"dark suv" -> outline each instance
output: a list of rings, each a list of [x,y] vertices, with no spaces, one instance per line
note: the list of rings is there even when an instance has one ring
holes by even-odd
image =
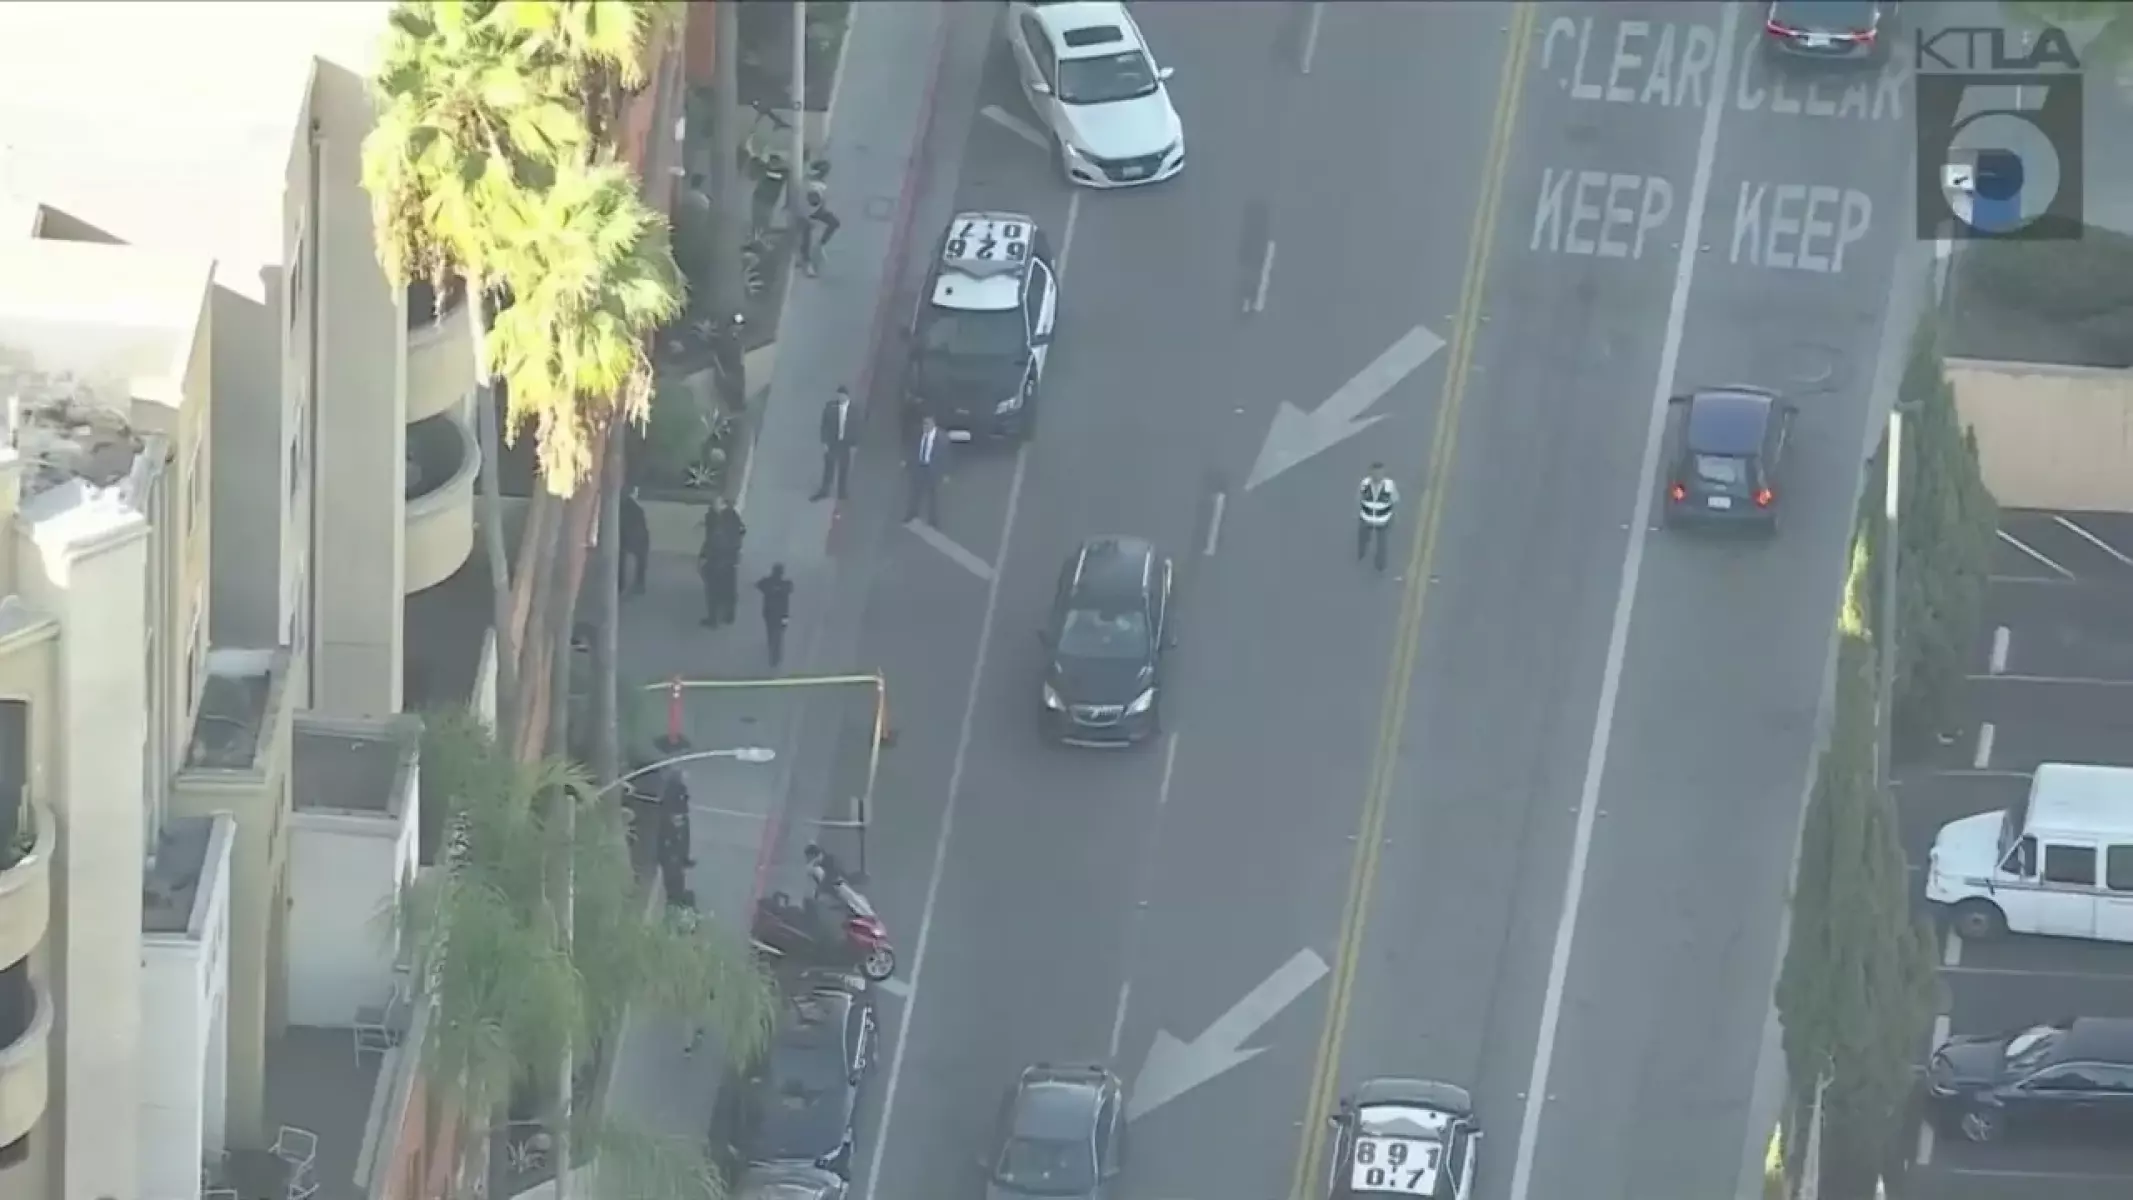
[[[1664,515],[1667,524],[1700,523],[1748,526],[1775,533],[1779,512],[1779,484],[1796,406],[1767,390],[1743,385],[1728,385],[1671,397],[1671,404],[1685,411],[1673,434]]]
[[[1035,1065],[1025,1069],[1002,1100],[990,1150],[981,1160],[987,1175],[986,1200],[1019,1200],[1024,1197],[1042,1197],[1051,1200],[1105,1200],[1109,1184],[1121,1170],[1126,1151],[1127,1113],[1123,1086],[1119,1078],[1103,1067]]]
[[[1041,695],[1043,726],[1048,735],[1069,744],[1111,746],[1135,744],[1159,732],[1161,667],[1165,650],[1172,644],[1167,628],[1173,576],[1172,562],[1142,538],[1107,536],[1087,539],[1063,566],[1048,623],[1039,635],[1049,660]]]
[[[1927,1070],[1927,1094],[1936,1120],[1959,1131],[1968,1141],[1995,1141],[2014,1126],[2088,1135],[2122,1144],[2133,1132],[2133,1018],[2070,1018],[2009,1034],[1953,1037],[1934,1051]]]

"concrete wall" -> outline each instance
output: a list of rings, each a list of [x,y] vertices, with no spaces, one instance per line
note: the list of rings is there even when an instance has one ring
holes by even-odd
[[[140,1178],[144,1197],[185,1197],[197,1194],[201,1163],[224,1150],[226,1086],[226,1013],[228,986],[231,851],[235,824],[227,817],[218,819],[210,836],[191,928],[183,935],[144,935],[141,947],[142,971],[140,1002],[144,1026],[143,1091],[140,1130]]]
[[[314,709],[334,716],[379,717],[397,712],[401,702],[405,464],[404,459],[406,325],[403,297],[389,289],[375,257],[369,199],[360,186],[360,146],[373,121],[366,81],[348,70],[322,62],[314,79],[313,114],[320,126],[318,207],[313,219],[321,301],[316,545],[326,549],[312,565],[317,597],[312,696]]]
[[[45,1133],[60,1146],[58,1170],[62,1200],[138,1197],[139,1154],[134,1121],[109,1119],[141,1108],[140,961],[143,762],[148,698],[143,631],[149,622],[144,586],[148,529],[140,515],[103,502],[93,510],[57,514],[17,530],[18,586],[28,601],[60,617],[57,701],[61,726],[52,793],[61,829],[55,872],[59,929],[49,946],[58,1018],[53,1095]]]
[[[415,823],[379,814],[298,812],[291,820],[288,988],[288,1021],[296,1026],[351,1027],[359,1007],[384,1003],[392,989],[393,944],[391,914],[402,880],[414,876]]]
[[[1976,433],[1985,483],[2002,507],[2095,512],[2133,512],[2133,371],[1952,359],[1945,364],[1961,417]]]

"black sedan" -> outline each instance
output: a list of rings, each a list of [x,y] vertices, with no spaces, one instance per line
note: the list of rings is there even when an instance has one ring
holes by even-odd
[[[749,1163],[815,1167],[848,1178],[855,1141],[854,1127],[859,1095],[878,1058],[878,1027],[870,994],[841,974],[806,973],[786,1003],[786,1011],[760,1070],[753,1077],[746,1146]]]
[[[1049,736],[1074,745],[1121,746],[1142,742],[1160,731],[1162,660],[1174,641],[1169,629],[1173,578],[1172,561],[1143,538],[1108,536],[1087,539],[1062,568],[1049,620],[1038,635],[1050,658],[1041,693],[1041,719]]]
[[[1024,1069],[1001,1102],[991,1150],[979,1160],[987,1180],[987,1200],[1020,1200],[1024,1197],[1042,1197],[1048,1200],[1104,1200],[1108,1184],[1123,1168],[1127,1123],[1123,1085],[1117,1076],[1101,1066],[1058,1066],[1039,1064]]]
[[[2008,1034],[1953,1037],[1934,1052],[1927,1068],[1927,1093],[1936,1121],[1977,1142],[1998,1140],[2013,1127],[2041,1128],[2121,1141],[2133,1138],[2133,1018],[2073,1018]]]
[[[1674,426],[1663,517],[1668,525],[1692,524],[1743,527],[1774,533],[1779,520],[1782,477],[1797,406],[1764,389],[1739,384],[1697,390],[1670,399],[1685,414]]]

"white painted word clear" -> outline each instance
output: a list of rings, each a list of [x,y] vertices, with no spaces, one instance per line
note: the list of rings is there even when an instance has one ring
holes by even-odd
[[[1866,192],[1823,185],[1744,183],[1740,185],[1729,258],[1733,264],[1831,274],[1842,272],[1848,248],[1864,238],[1871,224],[1873,205]]]
[[[1555,17],[1542,35],[1540,70],[1575,100],[1696,111],[1707,103],[1713,64],[1719,50],[1717,29],[1698,23],[1565,16]],[[1739,111],[1875,122],[1904,120],[1903,94],[1910,80],[1910,68],[1893,61],[1875,73],[1826,78],[1791,78],[1764,59],[1758,30],[1730,52],[1740,55],[1731,104]]]
[[[1529,249],[1571,255],[1633,260],[1643,258],[1650,234],[1669,220],[1674,208],[1674,186],[1663,177],[1600,171],[1544,168]]]

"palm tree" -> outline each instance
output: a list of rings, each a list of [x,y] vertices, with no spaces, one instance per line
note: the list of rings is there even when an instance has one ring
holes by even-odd
[[[427,1087],[467,1123],[470,1136],[461,1138],[462,1180],[487,1159],[489,1137],[514,1091],[555,1088],[564,1064],[552,1051],[560,1045],[592,1046],[618,1032],[625,1009],[649,1009],[697,1020],[717,1031],[735,1062],[760,1053],[775,1015],[775,993],[755,963],[743,933],[714,923],[644,922],[643,899],[629,856],[625,815],[618,804],[594,792],[582,775],[556,758],[524,764],[502,750],[491,731],[466,713],[428,717],[423,750],[425,792],[445,807],[446,861],[407,890],[394,914],[433,1005],[423,1065]],[[699,1138],[669,1138],[579,1111],[567,1133],[599,1154],[602,1187],[617,1194],[717,1200],[722,1183]],[[567,933],[552,880],[557,859],[568,859],[576,883]]]

